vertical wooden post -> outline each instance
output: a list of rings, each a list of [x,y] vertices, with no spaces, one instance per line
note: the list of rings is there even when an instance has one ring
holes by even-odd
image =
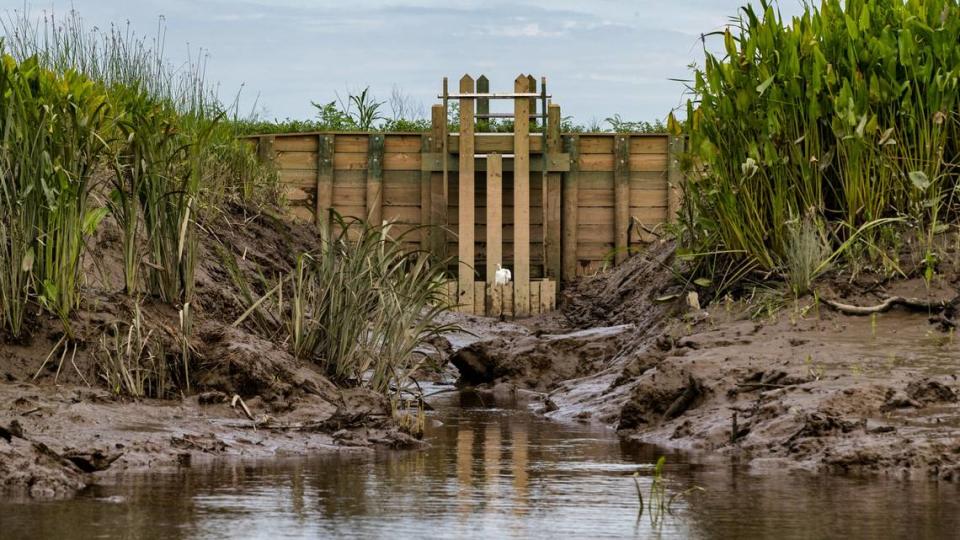
[[[430,230],[428,231],[430,239],[430,252],[438,261],[447,258],[447,243],[446,236],[448,196],[447,180],[444,173],[438,171],[430,174]],[[440,154],[445,161],[449,157],[443,153],[445,146],[442,140],[445,136],[447,121],[443,105],[434,105],[431,110],[432,125],[430,135],[431,151]]]
[[[384,144],[384,134],[372,134],[369,139],[368,154],[368,167],[366,183],[366,203],[367,221],[376,227],[382,223],[382,196],[383,174]]]
[[[561,181],[560,174],[547,172],[543,195],[544,227],[545,266],[545,277],[559,281],[561,276]],[[545,148],[543,154],[544,167],[546,171],[550,154],[557,154],[561,152],[560,128],[560,109],[558,105],[550,104],[548,108],[547,130],[545,136]]]
[[[667,211],[666,222],[674,222],[677,218],[677,214],[679,211],[681,199],[683,176],[679,163],[680,155],[684,150],[684,140],[682,136],[677,136],[669,135],[668,144]]]
[[[514,303],[514,314],[519,318],[530,314],[530,198],[529,113],[530,99],[518,98],[514,100],[515,123],[514,128]],[[528,91],[529,78],[521,74],[515,81],[515,93],[524,93]]]
[[[273,164],[276,158],[275,143],[275,136],[271,135],[258,137],[258,146],[257,148],[259,161],[266,164],[268,163]]]
[[[502,156],[498,154],[489,154],[487,158],[486,187],[486,266],[487,314],[491,316],[498,316],[502,314],[497,311],[498,304],[502,307],[502,286],[495,285],[495,277],[498,265],[502,265]],[[497,303],[497,296],[501,301]]]
[[[618,265],[627,259],[629,247],[629,240],[630,218],[629,214],[630,200],[629,135],[616,134],[614,147],[615,155],[614,178],[615,200],[615,260]]]
[[[476,113],[485,115],[490,113],[489,98],[478,98],[476,102]],[[476,90],[478,94],[489,93],[490,89],[488,79],[485,75],[481,75],[477,80]],[[477,123],[478,128],[477,131],[484,132],[489,131],[490,119],[483,116]]]
[[[535,93],[537,90],[537,85],[535,77],[531,74],[527,76],[527,90],[524,92]],[[528,113],[531,115],[535,115],[537,110],[537,98],[532,96],[529,100],[529,106]],[[535,127],[537,124],[536,118],[531,118],[530,123],[531,127]]]
[[[420,249],[429,253],[431,245],[430,229],[431,219],[431,182],[432,172],[421,170],[420,175]],[[423,155],[432,151],[432,140],[431,136],[424,133],[421,137],[420,151],[422,160]]]
[[[474,304],[475,226],[475,194],[474,111],[475,101],[470,98],[460,98],[460,107],[458,205],[459,203],[458,250],[459,260],[458,275],[460,303],[465,311],[472,312]],[[475,89],[473,79],[467,74],[460,79],[460,93],[473,93]]]
[[[330,234],[330,210],[333,206],[334,166],[335,134],[319,134],[318,139],[316,193],[315,223],[323,235]]]
[[[579,175],[579,135],[574,134],[564,138],[565,150],[570,157],[570,169],[563,175],[562,196],[563,201],[562,224],[562,279],[567,282],[573,281],[577,276],[578,215],[579,205],[578,197]]]

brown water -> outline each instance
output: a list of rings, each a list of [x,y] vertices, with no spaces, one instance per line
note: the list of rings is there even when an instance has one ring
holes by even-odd
[[[427,434],[433,448],[420,452],[384,452],[373,455],[273,460],[265,462],[228,461],[171,473],[131,476],[90,490],[75,500],[49,502],[0,500],[0,538],[273,538],[374,537],[397,538],[549,538],[560,540],[587,538],[957,538],[960,533],[960,487],[950,484],[873,479],[863,480],[779,474],[750,475],[744,468],[721,462],[694,464],[688,456],[668,453],[665,475],[670,494],[695,484],[706,490],[674,503],[672,513],[653,525],[649,512],[638,518],[633,472],[640,471],[645,498],[651,481],[652,463],[664,453],[655,448],[620,443],[611,431],[595,426],[550,422],[515,408],[516,403],[492,403],[468,394],[439,395]]]

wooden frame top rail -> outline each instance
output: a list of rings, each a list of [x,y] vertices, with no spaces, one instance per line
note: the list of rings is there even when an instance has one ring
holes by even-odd
[[[455,99],[504,99],[527,98],[552,98],[552,96],[539,93],[463,93],[459,94],[449,94],[445,95],[441,94],[437,96],[438,98]]]
[[[477,118],[513,118],[515,117],[514,113],[476,113],[473,115]],[[532,113],[532,114],[527,115],[531,118],[538,118],[542,116],[541,114]]]

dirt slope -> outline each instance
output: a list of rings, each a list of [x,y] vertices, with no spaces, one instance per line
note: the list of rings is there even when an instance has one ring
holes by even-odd
[[[376,446],[410,446],[419,442],[396,428],[386,399],[361,389],[339,390],[310,364],[296,361],[276,339],[260,335],[249,322],[235,329],[232,324],[246,308],[228,270],[233,263],[257,288],[255,275],[275,276],[290,269],[297,253],[316,247],[313,226],[289,223],[269,213],[258,213],[235,207],[203,224],[199,252],[191,369],[194,381],[189,391],[181,386],[171,399],[134,401],[114,396],[99,377],[95,364],[101,336],[113,323],[130,323],[134,301],[122,293],[121,247],[111,226],[102,227],[85,262],[88,280],[82,305],[71,321],[74,338],[64,352],[60,321],[33,312],[28,323],[29,334],[20,340],[0,339],[0,489],[39,496],[67,496],[97,479],[87,470],[105,468],[103,474],[163,466],[179,466],[216,456],[268,457],[280,453],[301,453]],[[163,342],[166,350],[177,351],[178,313],[168,306],[148,297],[140,300],[145,329]],[[247,416],[239,402],[231,406],[234,395],[240,396],[258,425]]]

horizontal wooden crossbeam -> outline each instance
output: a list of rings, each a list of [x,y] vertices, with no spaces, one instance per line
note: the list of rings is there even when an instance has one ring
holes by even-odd
[[[546,156],[547,172],[565,172],[570,170],[570,156],[566,153],[551,153]],[[442,153],[422,153],[421,158],[421,171],[443,171]],[[544,171],[544,160],[543,155],[530,156],[530,171]],[[447,171],[459,171],[459,160],[457,156],[449,155]],[[503,165],[503,171],[511,173],[514,169],[514,160],[505,155]],[[478,156],[475,166],[475,171],[486,171],[486,160]]]
[[[480,99],[484,98],[495,99],[535,98],[552,98],[552,95],[545,95],[538,93],[462,93],[460,94],[449,94],[445,96],[441,94],[437,96],[438,98],[457,99]]]

